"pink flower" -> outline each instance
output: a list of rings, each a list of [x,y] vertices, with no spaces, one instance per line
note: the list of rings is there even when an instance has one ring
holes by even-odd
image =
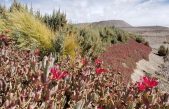
[[[98,59],[96,59],[95,62],[96,65],[98,65],[102,64],[102,61]]]
[[[150,85],[148,86],[152,88],[158,85],[158,80],[156,79],[152,79]]]
[[[148,88],[152,88],[158,85],[158,81],[154,78],[145,77],[144,75],[143,80],[143,82]]]
[[[140,82],[137,83],[137,86],[140,91],[143,91],[149,88],[153,88],[158,85],[158,80],[156,78],[152,78],[145,76],[142,78],[141,78]]]
[[[146,90],[146,86],[142,83],[138,82],[137,85],[137,86],[139,90],[139,91],[143,91]]]
[[[107,72],[107,70],[102,68],[96,68],[96,74],[99,74]]]
[[[151,81],[149,77],[144,76],[143,78],[143,82],[141,83],[143,83],[147,86],[149,87],[151,83]]]
[[[52,73],[53,77],[51,78],[58,80],[65,78],[68,74],[68,72],[66,71],[61,71],[55,67],[52,67],[50,72]]]

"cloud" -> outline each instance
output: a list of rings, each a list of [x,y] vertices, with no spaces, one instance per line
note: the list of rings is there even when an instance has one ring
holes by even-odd
[[[73,23],[86,22],[90,22],[104,20],[120,19],[125,21],[135,26],[144,25],[158,25],[169,26],[169,20],[168,22],[169,14],[169,1],[167,0],[20,0],[22,3],[27,4],[30,6],[32,2],[32,5],[35,10],[39,10],[44,13],[52,13],[53,8],[54,9],[59,9],[63,12],[65,12],[69,21]],[[9,1],[12,1],[10,0],[0,0],[0,4],[2,2],[1,1],[5,2],[9,4]]]

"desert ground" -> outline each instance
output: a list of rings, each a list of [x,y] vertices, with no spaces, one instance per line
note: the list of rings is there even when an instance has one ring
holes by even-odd
[[[158,50],[161,45],[164,45],[165,47],[169,47],[169,28],[165,27],[157,26],[151,26],[147,27],[122,27],[120,28],[126,31],[140,35],[147,41],[148,41],[150,46],[151,46],[152,50],[151,54],[149,56],[149,61],[143,60],[139,60],[141,61],[137,62],[137,68],[133,71],[136,73],[133,73],[131,77],[133,81],[134,81],[138,80],[140,75],[144,75],[145,73],[146,72],[150,74],[154,75],[159,78],[160,83],[159,88],[163,90],[164,91],[169,91],[169,62],[164,62],[163,57],[158,56],[156,55]]]
[[[155,49],[158,49],[160,45],[166,45],[164,46],[169,47],[169,29],[168,27],[154,26],[150,26],[146,27],[129,27],[125,28],[123,27],[120,29],[122,29],[129,32],[134,33],[141,35],[145,38],[145,40],[149,42],[150,46]]]

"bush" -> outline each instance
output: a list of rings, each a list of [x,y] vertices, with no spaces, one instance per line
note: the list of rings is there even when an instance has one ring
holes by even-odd
[[[96,30],[92,28],[84,28],[79,30],[79,34],[78,39],[80,43],[82,52],[82,55],[86,55],[86,54],[90,56],[95,56],[102,51],[102,42],[99,36],[99,34],[98,30]]]
[[[143,44],[145,45],[149,47],[150,47],[149,42],[147,41]]]
[[[144,38],[141,36],[136,36],[136,40],[138,43],[142,43],[145,42]]]
[[[162,44],[158,50],[158,55],[161,56],[167,56],[169,51],[168,52],[168,48],[165,48]]]
[[[16,10],[11,13],[10,12],[9,19],[10,22],[12,24],[10,25],[13,31],[13,35],[20,45],[20,47],[26,47],[31,48],[33,46],[29,44],[31,43],[36,45],[32,45],[34,46],[39,46],[43,48],[47,48],[48,49],[53,47],[52,42],[53,38],[53,34],[54,35],[50,29],[46,27],[46,25],[42,23],[42,22],[35,18],[35,16],[34,16],[28,12],[23,10],[24,11],[18,11]]]
[[[71,35],[64,37],[63,49],[62,54],[63,52],[63,56],[69,56],[72,58],[70,59],[75,59],[76,55],[77,52],[78,54],[79,49],[79,45],[74,35],[72,34],[73,35],[69,34]]]
[[[100,37],[103,43],[108,44],[114,44],[120,42],[124,42],[129,41],[127,40],[134,37],[134,35],[128,33],[122,30],[112,27],[105,27],[103,28],[99,28],[99,31]]]
[[[59,31],[64,28],[67,24],[66,15],[60,12],[60,10],[58,11],[53,11],[53,13],[50,17],[50,15],[46,15],[42,17],[42,21],[49,27],[54,31]],[[37,16],[40,16],[38,14],[37,12]]]
[[[0,34],[6,30],[7,28],[6,21],[0,17]]]

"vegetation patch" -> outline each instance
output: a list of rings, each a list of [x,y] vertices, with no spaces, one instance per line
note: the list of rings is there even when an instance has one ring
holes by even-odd
[[[158,50],[158,55],[161,56],[167,56],[169,53],[168,47],[167,49],[164,45],[161,45]]]
[[[129,81],[130,79],[131,74],[136,66],[136,62],[137,62],[142,59],[149,59],[149,55],[151,51],[151,48],[147,46],[142,43],[139,43],[133,40],[129,40],[127,43],[123,44],[115,44],[108,47],[107,48],[105,52],[98,57],[103,60],[105,66],[110,68],[113,72],[122,73],[126,77],[126,81]]]

